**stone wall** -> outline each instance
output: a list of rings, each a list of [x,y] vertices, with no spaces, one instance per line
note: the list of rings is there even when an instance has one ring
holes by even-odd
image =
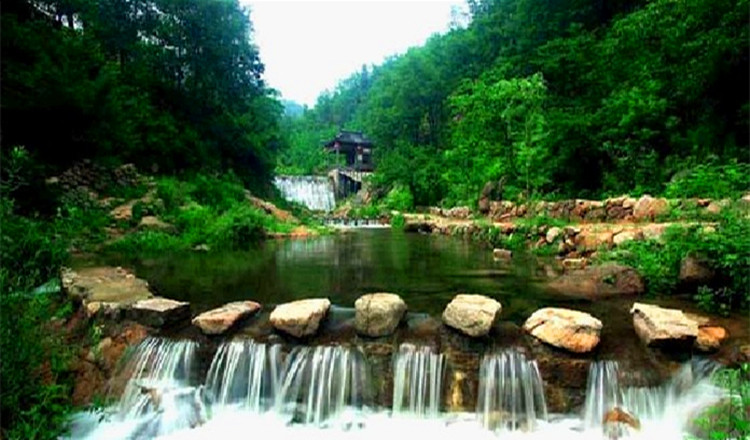
[[[540,201],[525,203],[518,203],[510,201],[495,201],[489,202],[489,208],[488,217],[494,221],[511,221],[515,219],[542,216],[568,221],[587,222],[653,221],[665,218],[671,212],[679,210],[704,214],[717,214],[732,202],[728,199],[717,200],[705,199],[677,199],[655,198],[648,195],[637,198],[623,196],[601,200],[574,199],[550,202]],[[429,209],[429,214],[455,219],[467,219],[472,215],[469,207],[456,207],[448,209],[434,208]]]

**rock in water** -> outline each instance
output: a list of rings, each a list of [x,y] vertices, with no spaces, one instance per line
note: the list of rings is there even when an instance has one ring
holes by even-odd
[[[690,349],[698,335],[698,326],[696,322],[690,319],[681,310],[664,308],[658,306],[639,303],[634,303],[631,309],[635,330],[641,340],[649,346],[674,349]]]
[[[375,293],[364,295],[356,300],[355,305],[355,326],[358,333],[368,336],[377,337],[388,335],[394,332],[404,315],[407,309],[406,304],[400,296],[390,293]]]
[[[195,317],[192,321],[193,325],[199,327],[204,334],[211,335],[223,334],[237,322],[242,319],[253,314],[261,308],[260,304],[252,301],[236,301],[203,313]]]
[[[587,313],[563,308],[543,308],[533,313],[526,321],[523,328],[533,336],[550,345],[576,353],[588,353],[599,344],[602,325],[601,321]]]
[[[442,317],[445,324],[460,331],[465,334],[474,337],[486,336],[498,318],[502,307],[500,303],[493,299],[482,295],[470,294],[460,294],[455,296],[451,302],[446,306]]]
[[[311,335],[317,332],[320,322],[326,314],[330,307],[330,301],[326,298],[320,298],[316,299],[308,299],[295,301],[277,306],[270,315],[270,323],[277,329],[296,337],[303,337]]]
[[[641,427],[640,421],[634,416],[623,409],[616,406],[605,414],[602,421],[602,427],[605,438],[612,440],[616,440],[628,436],[631,430],[639,431]]]
[[[127,311],[130,319],[141,324],[152,327],[165,327],[190,318],[190,305],[186,302],[182,302],[160,297],[155,297],[136,302]]]

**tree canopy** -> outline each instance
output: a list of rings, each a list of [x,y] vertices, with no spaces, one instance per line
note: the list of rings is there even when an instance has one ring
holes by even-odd
[[[363,131],[375,140],[378,166],[374,183],[387,186],[407,185],[419,205],[473,203],[486,181],[504,177],[511,196],[521,192],[566,197],[594,197],[624,193],[661,193],[672,177],[706,162],[722,165],[733,161],[748,162],[749,112],[748,0],[625,0],[610,2],[578,0],[469,0],[470,24],[430,38],[427,43],[370,69],[355,73],[333,92],[321,96],[316,106],[291,123],[293,132],[318,135],[344,127]],[[315,162],[313,150],[316,146],[300,133],[290,141],[290,150]],[[306,165],[306,173],[317,166]]]

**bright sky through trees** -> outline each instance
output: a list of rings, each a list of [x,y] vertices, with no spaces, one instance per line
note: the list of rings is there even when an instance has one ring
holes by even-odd
[[[250,6],[255,33],[255,41],[266,69],[265,78],[270,86],[280,91],[283,98],[312,106],[320,93],[327,89],[333,89],[338,82],[361,68],[363,64],[380,64],[387,56],[402,53],[410,47],[423,44],[433,33],[446,31],[450,27],[452,6],[465,8],[464,1],[363,1],[359,0],[337,1],[256,1],[244,0],[243,4]]]

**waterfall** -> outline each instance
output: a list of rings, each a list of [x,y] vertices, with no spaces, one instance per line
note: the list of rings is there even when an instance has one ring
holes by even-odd
[[[295,347],[286,360],[281,387],[277,400],[277,411],[292,416],[292,421],[314,426],[351,425],[351,415],[364,409],[370,384],[364,356],[359,350],[340,346],[319,346],[315,347]]]
[[[662,423],[666,420],[681,421],[685,418],[678,415],[690,413],[692,409],[705,405],[721,393],[716,388],[709,385],[708,377],[719,367],[717,363],[704,359],[694,359],[682,366],[676,375],[663,385],[652,387],[638,387],[626,386],[621,382],[627,374],[622,371],[616,361],[600,361],[591,364],[587,384],[587,389],[583,415],[583,421],[586,428],[598,428],[602,426],[604,415],[613,408],[618,407],[637,417],[643,423]]]
[[[202,387],[190,385],[195,371],[194,359],[197,343],[189,341],[176,341],[160,338],[147,338],[136,347],[131,363],[133,373],[127,384],[114,416],[115,419],[132,425],[137,437],[147,437],[166,434],[170,432],[195,426],[205,420],[206,416],[201,394]]]
[[[279,389],[281,357],[280,346],[255,343],[251,340],[226,342],[220,345],[210,365],[206,382],[206,387],[213,405],[220,406],[238,405],[258,414],[270,409],[274,402]]]
[[[400,347],[394,363],[393,415],[401,414],[427,418],[437,417],[440,409],[440,398],[442,394],[442,384],[445,368],[445,362],[444,355],[434,353],[431,347],[427,346],[418,347],[404,342]]]
[[[515,350],[507,350],[497,354],[489,354],[484,356],[481,363],[479,373],[479,386],[477,406],[477,412],[484,426],[489,429],[524,430],[533,430],[538,419],[547,420],[547,410],[543,390],[543,384],[536,361],[526,359],[525,355]]]
[[[329,212],[333,210],[335,206],[335,202],[333,188],[332,184],[326,176],[277,176],[274,180],[274,184],[280,191],[285,199],[302,204],[312,210]]]

